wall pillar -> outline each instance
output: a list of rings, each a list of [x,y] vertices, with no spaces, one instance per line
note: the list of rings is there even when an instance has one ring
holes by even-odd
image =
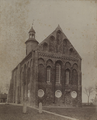
[[[27,101],[28,97],[28,90],[27,77],[27,66],[26,69],[26,78],[25,91],[25,101]]]
[[[78,106],[81,106],[82,100],[82,91],[81,88],[82,90],[81,85],[81,71],[78,71]]]
[[[23,83],[21,83],[21,104],[23,104]]]
[[[53,80],[52,83],[53,95],[53,103],[55,103],[55,86],[56,82],[55,84],[56,79],[55,81],[56,77],[55,74],[56,76],[55,71],[56,73],[55,69],[55,65],[53,65],[52,72],[53,79],[52,77]]]
[[[22,68],[21,75],[21,101],[22,105],[23,103],[24,98],[23,100],[24,97],[24,72]]]
[[[34,92],[35,94],[34,93],[35,97],[34,95],[35,99],[35,106],[38,106],[38,53],[39,52],[35,51],[34,64],[34,76],[33,74],[34,78]]]
[[[35,102],[34,97],[34,74],[33,76],[34,72],[34,66],[33,62],[34,64],[33,58],[34,60],[34,52],[32,50],[32,58],[31,62],[30,66],[31,64],[30,68],[31,72],[30,77],[31,75],[30,80],[30,106],[34,106]]]
[[[15,102],[17,105],[17,70],[16,68],[15,79]]]
[[[32,101],[33,97],[32,92],[32,62],[31,60],[30,73],[31,71],[30,78],[30,92],[29,101],[31,107],[32,105]]]
[[[62,74],[62,81],[61,79],[62,83],[61,82],[62,85],[62,100],[64,104],[65,98],[64,94],[65,90],[65,69],[63,64],[62,66],[62,72],[61,70]]]
[[[12,103],[13,101],[13,79],[11,79],[9,89],[7,97],[7,101],[8,103]]]

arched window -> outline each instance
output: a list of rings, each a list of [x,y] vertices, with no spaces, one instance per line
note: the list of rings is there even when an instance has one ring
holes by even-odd
[[[40,83],[45,82],[46,77],[45,79],[46,72],[45,74],[45,68],[43,64],[39,64],[39,69],[38,76],[38,80]]]
[[[76,70],[74,69],[73,68],[72,75],[72,81],[73,85],[78,85],[78,75]]]
[[[61,31],[59,29],[57,32],[57,44],[60,44],[61,35]]]
[[[47,51],[48,49],[48,45],[49,44],[45,43],[43,45],[43,51]]]
[[[65,84],[68,85],[70,80],[70,71],[67,69],[65,73],[66,75],[66,80]]]
[[[51,80],[51,67],[47,67],[47,82],[50,82]]]
[[[64,39],[63,42],[63,44],[66,48],[67,44],[67,39]]]
[[[27,72],[27,84],[31,83],[30,82],[30,67]]]
[[[49,42],[49,50],[50,52],[54,52],[55,50],[55,37],[53,36],[51,36]]]
[[[70,48],[69,51],[70,56],[73,52],[73,48]]]
[[[67,39],[64,39],[63,42],[63,53],[67,53],[68,48],[67,45]]]
[[[61,66],[58,62],[56,65],[56,83],[60,83],[61,79]]]

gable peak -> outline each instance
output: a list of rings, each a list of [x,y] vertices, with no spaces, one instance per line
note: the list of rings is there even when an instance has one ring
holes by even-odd
[[[63,32],[59,24],[58,25],[56,29],[56,31],[61,30],[59,31]]]

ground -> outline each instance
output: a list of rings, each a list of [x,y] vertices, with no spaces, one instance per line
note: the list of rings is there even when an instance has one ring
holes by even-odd
[[[37,110],[30,108],[28,108],[28,110],[27,114],[23,114],[22,111],[22,106],[18,106],[8,105],[2,104],[4,105],[0,105],[0,120],[68,120],[54,115],[52,115],[45,113],[39,114]]]
[[[76,108],[57,108],[59,109],[53,108],[48,108],[50,107],[43,108],[46,110],[57,113],[61,115],[63,115],[75,118],[81,120],[97,120],[97,116],[96,107],[94,106],[90,107],[86,107]]]
[[[36,110],[31,108],[28,108],[27,114],[23,114],[22,111],[22,106],[16,106],[12,105],[0,104],[0,120],[67,120],[67,119],[60,117],[50,114],[43,112],[42,114],[38,114],[40,113]],[[49,111],[60,114],[60,115],[64,115],[69,117],[76,118],[80,120],[97,120],[97,113],[95,107],[90,107],[74,108],[53,108],[45,107],[44,109],[48,111]]]

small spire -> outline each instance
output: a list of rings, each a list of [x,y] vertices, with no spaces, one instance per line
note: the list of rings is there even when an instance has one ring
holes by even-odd
[[[29,32],[30,33],[31,32],[35,33],[35,30],[33,28],[34,23],[34,19],[33,18],[32,26]]]
[[[33,18],[32,27],[34,24],[34,20]]]
[[[61,30],[62,32],[62,30],[59,24],[58,23],[58,28],[57,26],[56,31],[59,30]]]
[[[60,27],[59,23],[58,26],[59,27]]]
[[[33,26],[32,26],[29,32],[31,32],[35,33],[35,30],[33,28]]]

